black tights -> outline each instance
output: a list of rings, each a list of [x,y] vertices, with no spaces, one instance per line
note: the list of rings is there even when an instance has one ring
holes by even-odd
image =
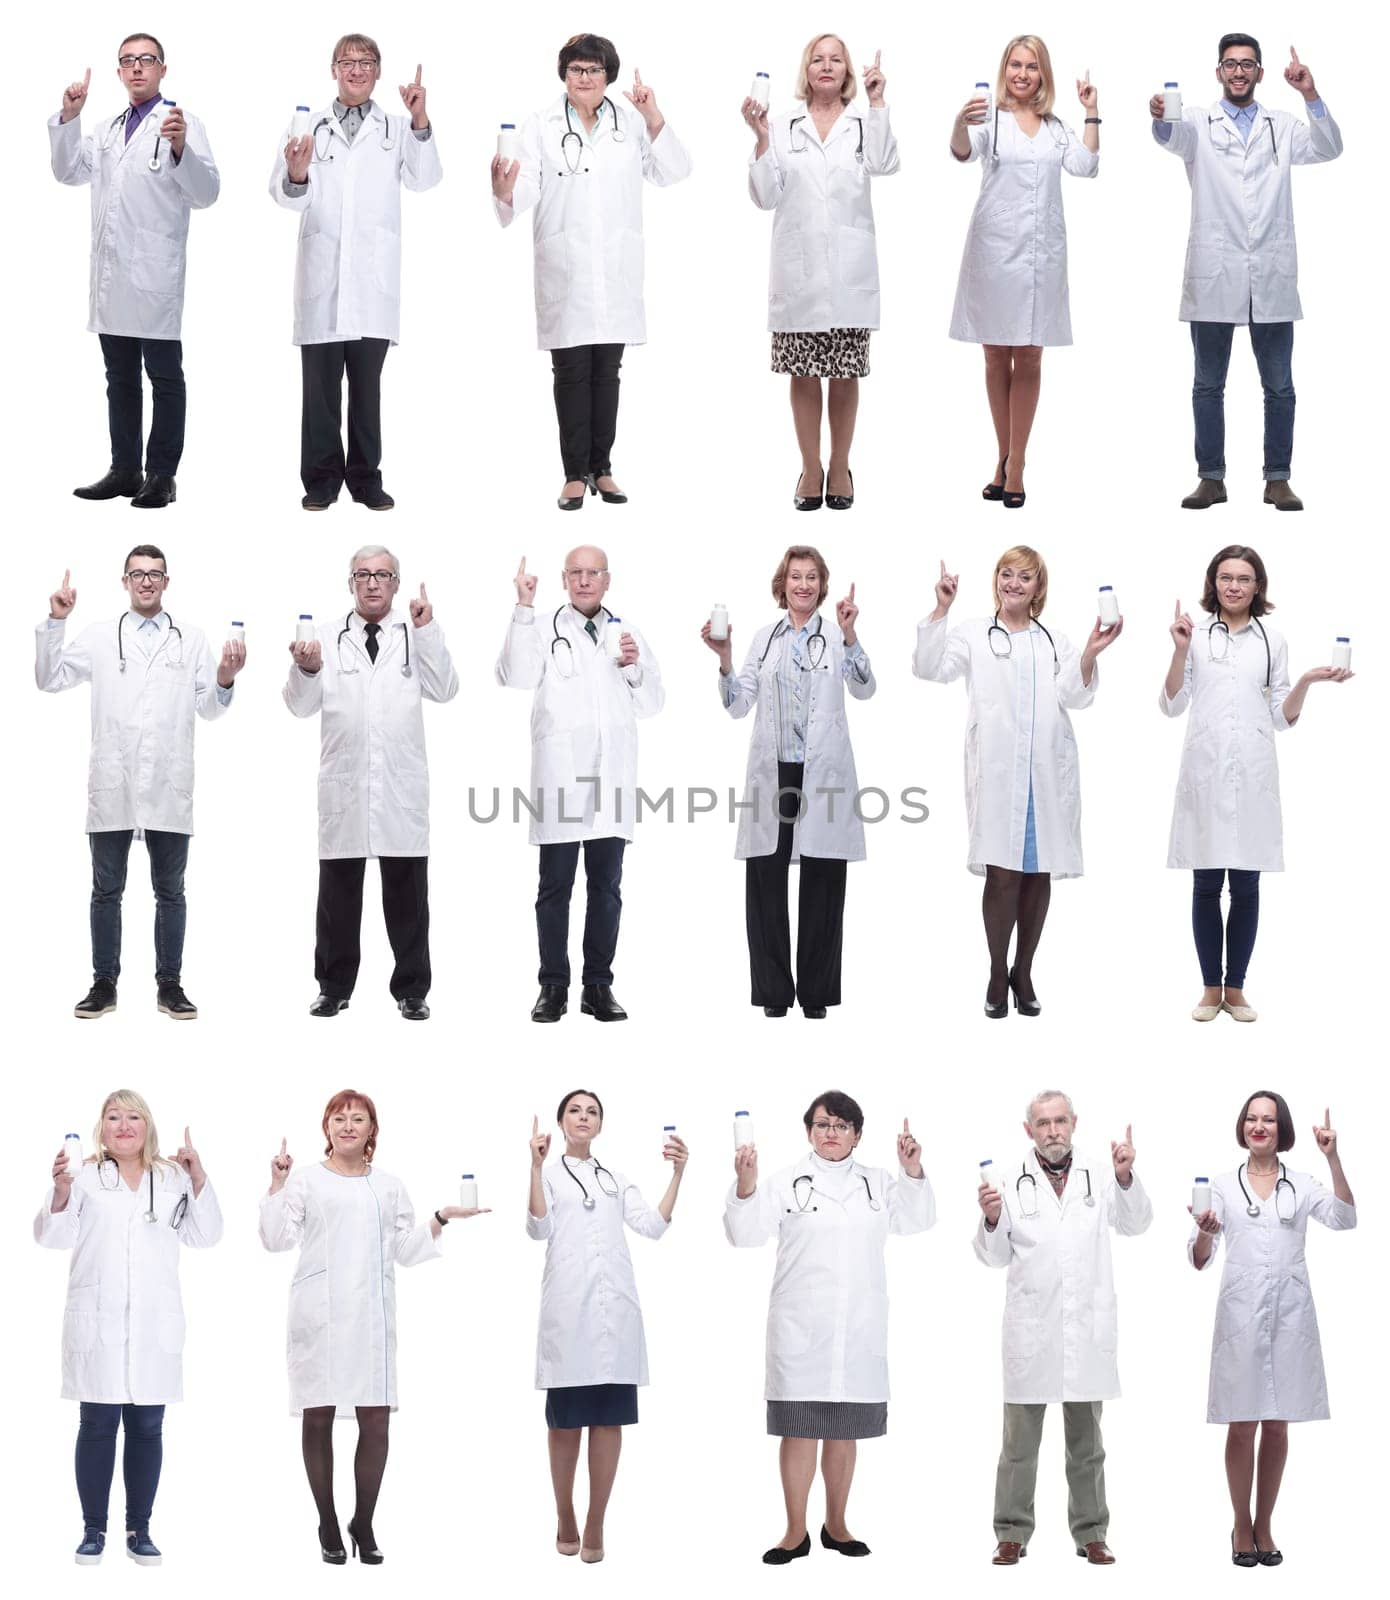
[[[366,1550],[376,1546],[372,1523],[387,1457],[390,1409],[385,1406],[356,1407],[358,1440],[354,1463],[356,1503],[352,1520],[358,1542]],[[303,1412],[302,1445],[305,1468],[319,1515],[320,1544],[326,1549],[343,1549],[333,1493],[333,1430],[336,1408],[332,1406],[306,1407]]]
[[[998,1006],[1007,1000],[1009,983],[1009,946],[1016,925],[1017,935],[1013,972],[1019,998],[1028,1002],[1036,999],[1031,977],[1031,966],[1049,909],[1051,881],[1049,873],[1027,873],[987,865],[982,901],[982,910],[991,963],[987,1002]]]

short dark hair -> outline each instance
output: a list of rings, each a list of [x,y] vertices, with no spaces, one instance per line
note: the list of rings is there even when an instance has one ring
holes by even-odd
[[[151,544],[141,544],[131,549],[125,559],[123,571],[128,571],[131,559],[137,556],[148,559],[156,559],[163,562],[167,572],[167,559],[162,550]]]
[[[1244,33],[1228,33],[1221,38],[1218,48],[1218,63],[1224,58],[1228,49],[1232,46],[1246,46],[1253,50],[1258,65],[1262,65],[1262,53],[1258,42],[1254,37]]]
[[[604,1117],[604,1109],[600,1098],[594,1091],[582,1088],[571,1091],[562,1097],[557,1107],[556,1116],[557,1125],[561,1123],[565,1109],[571,1100],[579,1096],[588,1096],[597,1104],[601,1123]]]
[[[618,75],[620,68],[620,59],[615,47],[609,39],[590,33],[582,33],[571,37],[560,49],[558,57],[558,75],[563,80],[566,76],[568,66],[575,61],[602,63],[607,80],[611,83]]]
[[[118,48],[118,54],[126,45],[139,40],[146,40],[155,45],[158,58],[163,65],[165,58],[165,54],[163,46],[156,36],[148,32],[137,32],[125,37]]]
[[[1255,590],[1251,600],[1250,613],[1252,617],[1258,617],[1276,608],[1267,598],[1267,574],[1263,561],[1253,548],[1232,544],[1219,551],[1210,562],[1206,571],[1200,607],[1209,614],[1216,615],[1221,608],[1216,592],[1216,576],[1221,564],[1228,560],[1239,560],[1253,567],[1256,579]]]
[[[803,1120],[805,1127],[810,1131],[816,1109],[823,1107],[828,1114],[851,1124],[856,1134],[861,1136],[863,1128],[863,1111],[854,1099],[840,1091],[828,1091],[816,1097],[806,1111]]]
[[[1270,1100],[1275,1104],[1277,1123],[1277,1151],[1282,1153],[1293,1148],[1295,1141],[1295,1128],[1290,1110],[1282,1095],[1267,1089],[1260,1089],[1250,1095],[1242,1107],[1236,1121],[1236,1142],[1242,1148],[1248,1148],[1244,1135],[1244,1123],[1252,1101],[1261,1098]]]

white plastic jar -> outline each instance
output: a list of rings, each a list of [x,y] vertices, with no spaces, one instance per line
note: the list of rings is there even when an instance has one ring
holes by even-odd
[[[734,1144],[736,1150],[754,1144],[754,1134],[751,1116],[745,1109],[736,1112],[734,1120]]]
[[[716,603],[711,610],[709,621],[710,625],[710,639],[717,642],[722,642],[728,639],[729,626],[728,609],[723,603]]]
[[[313,643],[316,637],[312,614],[300,613],[298,619],[296,634],[296,642],[305,643]]]
[[[1182,122],[1182,99],[1177,81],[1168,81],[1164,83],[1163,100],[1163,113],[1162,120],[1166,123]]]
[[[478,1186],[473,1174],[463,1174],[460,1181],[459,1202],[460,1207],[467,1210],[476,1210],[478,1206]]]

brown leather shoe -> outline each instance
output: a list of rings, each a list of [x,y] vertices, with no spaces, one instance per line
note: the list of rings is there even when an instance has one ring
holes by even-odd
[[[1016,1565],[1027,1553],[1026,1545],[1012,1541],[1000,1541],[997,1546],[992,1558],[992,1565]]]
[[[1181,506],[1186,509],[1203,510],[1212,505],[1226,502],[1227,496],[1223,480],[1202,478],[1195,490],[1181,501]]]
[[[1116,1559],[1104,1541],[1093,1541],[1086,1544],[1084,1548],[1079,1548],[1075,1551],[1078,1557],[1084,1557],[1090,1564],[1101,1565],[1107,1565],[1114,1564]]]
[[[1263,498],[1265,504],[1274,505],[1279,511],[1300,511],[1304,509],[1302,500],[1293,492],[1288,480],[1267,480]]]

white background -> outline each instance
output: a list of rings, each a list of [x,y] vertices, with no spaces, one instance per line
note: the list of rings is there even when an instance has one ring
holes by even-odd
[[[660,1124],[675,1117],[694,1151],[674,1228],[659,1249],[634,1240],[654,1380],[631,1431],[608,1522],[608,1561],[590,1581],[623,1596],[753,1577],[782,1527],[774,1445],[762,1432],[762,1329],[771,1255],[733,1254],[722,1239],[732,1110],[748,1106],[769,1172],[803,1148],[800,1115],[831,1084],[867,1109],[869,1163],[887,1162],[903,1114],[922,1139],[942,1214],[932,1234],[891,1243],[893,1407],[888,1438],[861,1450],[850,1525],[875,1547],[871,1562],[844,1567],[818,1549],[791,1579],[814,1596],[851,1583],[995,1582],[989,1565],[1002,1283],[972,1259],[973,1171],[1023,1155],[1020,1110],[1034,1088],[1060,1081],[1077,1098],[1080,1142],[1099,1162],[1128,1121],[1157,1214],[1152,1231],[1116,1244],[1125,1397],[1106,1409],[1113,1542],[1130,1591],[1153,1592],[1232,1571],[1219,1430],[1203,1424],[1214,1283],[1185,1266],[1186,1198],[1192,1174],[1233,1166],[1234,1113],[1251,1088],[1279,1088],[1301,1133],[1294,1165],[1325,1175],[1310,1127],[1329,1103],[1360,1204],[1362,1231],[1311,1241],[1334,1421],[1296,1430],[1277,1527],[1289,1579],[1364,1577],[1384,1402],[1372,1366],[1382,1252],[1371,1153],[1373,1015],[1383,946],[1379,768],[1373,741],[1384,184],[1360,97],[1374,45],[1348,8],[1077,6],[932,24],[876,4],[852,12],[847,45],[861,65],[881,48],[903,171],[876,186],[884,326],[862,389],[854,513],[791,512],[797,466],[783,380],[770,375],[764,322],[769,222],[745,198],[750,136],[737,115],[754,69],[786,103],[808,27],[851,17],[716,4],[697,14],[614,3],[589,17],[549,3],[476,23],[244,6],[232,15],[158,7],[125,19],[162,37],[171,67],[164,91],[204,120],[223,178],[222,199],[191,220],[184,347],[190,389],[179,502],[158,519],[70,498],[107,460],[100,355],[86,331],[88,199],[51,181],[42,121],[92,64],[91,120],[117,113],[121,18],[75,2],[10,35],[24,64],[11,93],[10,584],[11,1161],[7,1165],[9,1569],[65,1572],[80,1516],[71,1482],[75,1406],[57,1402],[63,1260],[28,1243],[28,1228],[62,1132],[87,1139],[105,1092],[127,1082],[148,1095],[171,1150],[188,1121],[223,1202],[226,1241],[185,1266],[187,1404],[170,1410],[155,1529],[166,1571],[206,1594],[241,1592],[259,1573],[342,1586],[320,1574],[313,1515],[288,1415],[282,1339],[289,1264],[255,1240],[256,1201],[282,1133],[301,1161],[315,1158],[322,1104],[353,1082],[375,1094],[384,1120],[380,1154],[420,1208],[447,1203],[460,1170],[477,1172],[492,1216],[449,1229],[447,1260],[401,1274],[400,1411],[376,1529],[389,1563],[370,1581],[401,1592],[448,1570],[460,1588],[557,1577],[540,1399],[530,1388],[540,1254],[521,1233],[531,1114],[591,1085],[610,1108],[599,1153],[657,1198]],[[927,788],[931,820],[868,829],[869,860],[850,869],[843,1006],[809,1035],[799,1014],[775,1024],[747,1004],[741,869],[727,814],[644,826],[625,875],[616,989],[633,1019],[602,1034],[577,1013],[542,1031],[526,1020],[533,997],[535,857],[522,826],[468,820],[469,787],[483,812],[528,775],[528,700],[492,684],[520,555],[541,573],[540,614],[560,603],[559,572],[569,542],[597,539],[608,550],[614,610],[638,624],[660,657],[668,703],[641,726],[647,791],[741,787],[749,730],[721,712],[698,628],[714,599],[727,601],[740,659],[782,548],[809,537],[827,555],[835,598],[856,582],[874,699],[849,710],[861,783]],[[433,788],[433,1021],[404,1032],[386,989],[389,959],[369,874],[363,968],[350,1014],[311,1021],[317,736],[279,698],[286,644],[298,611],[345,612],[347,558],[374,538],[400,554],[404,595],[426,582],[465,687],[427,715]],[[485,175],[497,124],[550,102],[556,49],[581,24],[615,38],[695,157],[695,177],[646,202],[648,347],[628,353],[615,469],[632,503],[556,520],[560,476],[546,357],[534,350],[529,237],[493,222]],[[174,573],[167,606],[217,636],[231,615],[246,620],[250,659],[228,718],[200,732],[185,979],[200,1020],[175,1031],[153,1010],[147,874],[132,852],[120,1010],[98,1026],[70,1018],[87,982],[86,697],[33,691],[30,628],[69,566],[80,595],[72,628],[115,615],[124,551],[153,538]],[[1095,705],[1074,719],[1082,749],[1087,876],[1058,886],[1035,974],[1044,1012],[986,1026],[980,1007],[987,974],[977,884],[964,870],[960,690],[917,683],[909,674],[940,554],[962,576],[957,615],[981,614],[999,551],[1017,538],[1043,550],[1052,573],[1047,622],[1080,643],[1099,582],[1116,586],[1126,636],[1104,657]],[[266,197],[277,139],[294,104],[330,95],[328,56],[341,23],[380,39],[387,110],[417,61],[445,167],[444,183],[406,198],[402,340],[386,365],[386,486],[398,497],[391,519],[298,510],[298,358],[289,341],[295,223]],[[1216,37],[1226,25],[1261,37],[1268,104],[1300,111],[1282,76],[1288,41],[1310,66],[1346,137],[1347,156],[1294,176],[1306,321],[1297,331],[1295,485],[1310,509],[1300,519],[1260,505],[1260,394],[1245,335],[1237,333],[1228,392],[1229,504],[1206,518],[1180,513],[1192,465],[1189,335],[1176,319],[1189,196],[1181,167],[1151,145],[1147,96],[1176,75],[1189,105],[1211,98]],[[1287,872],[1263,880],[1263,923],[1248,987],[1262,1020],[1253,1028],[1188,1021],[1199,979],[1187,926],[1190,880],[1163,868],[1182,729],[1155,709],[1175,597],[1195,611],[1205,562],[1223,542],[1253,542],[1266,559],[1294,674],[1327,659],[1334,634],[1349,633],[1359,678],[1346,689],[1315,685],[1298,728],[1280,740]],[[1035,27],[1052,47],[1061,113],[1076,128],[1073,80],[1089,67],[1104,119],[1100,178],[1066,185],[1075,348],[1048,352],[1022,516],[979,498],[994,460],[978,352],[944,337],[978,169],[959,170],[945,151],[950,120],[1010,30]],[[1059,1417],[1049,1419],[1027,1582],[1052,1594],[1081,1580],[1066,1536]],[[88,1583],[149,1584],[117,1552]]]

